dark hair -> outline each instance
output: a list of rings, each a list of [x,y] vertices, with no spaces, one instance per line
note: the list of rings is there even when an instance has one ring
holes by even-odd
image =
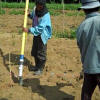
[[[36,6],[38,4],[42,5],[46,5],[46,0],[35,0]]]
[[[45,15],[47,12],[48,14],[48,10],[46,6],[46,0],[36,0],[36,7],[38,4],[43,6],[44,7],[40,10],[37,10],[37,7],[35,11],[36,16],[41,17]]]

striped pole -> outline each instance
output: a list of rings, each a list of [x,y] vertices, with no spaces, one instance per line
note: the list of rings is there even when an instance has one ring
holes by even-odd
[[[23,31],[22,39],[22,43],[21,52],[20,59],[19,72],[19,84],[22,85],[23,85],[23,77],[22,79],[23,69],[24,58],[24,54],[25,42],[26,34],[28,33],[24,32]],[[24,17],[24,28],[28,27],[27,26],[27,16],[28,10],[29,0],[26,0],[25,14]]]

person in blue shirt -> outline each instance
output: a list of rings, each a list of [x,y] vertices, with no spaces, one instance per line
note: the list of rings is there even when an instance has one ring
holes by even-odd
[[[30,69],[36,73],[33,74],[38,75],[42,74],[43,70],[45,66],[47,53],[47,45],[48,39],[50,39],[52,35],[52,29],[50,15],[46,6],[46,0],[36,0],[35,5],[36,3],[36,6],[34,10],[32,11],[33,12],[28,14],[29,18],[31,18],[33,22],[32,23],[32,27],[28,28],[30,29],[24,28],[23,27],[23,31],[28,32],[29,32],[34,35],[33,40],[33,44],[32,48],[31,55],[34,56],[35,62],[35,67],[33,67]]]
[[[84,10],[86,16],[85,20],[81,23],[77,30],[77,43],[80,50],[81,56],[82,66],[83,64],[84,80],[82,90],[81,96],[81,100],[91,100],[93,93],[97,85],[99,86],[99,90],[100,88],[100,13],[98,12],[100,7],[100,2],[97,0],[81,0],[82,5],[83,6],[79,8],[79,10],[83,9],[83,12]]]

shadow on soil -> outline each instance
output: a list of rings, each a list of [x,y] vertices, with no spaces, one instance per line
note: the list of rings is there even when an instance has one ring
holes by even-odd
[[[4,98],[0,98],[0,100],[9,100],[5,98]]]
[[[24,85],[22,86],[27,87],[31,87],[33,93],[37,93],[45,98],[47,99],[45,100],[74,100],[75,99],[74,96],[67,94],[60,90],[60,88],[61,88],[63,87],[67,85],[63,83],[60,83],[55,86],[41,85],[40,84],[40,80],[37,78],[32,79],[34,78],[31,79],[25,79],[24,81]]]
[[[40,80],[37,78],[33,78],[31,79],[27,79],[23,80],[24,84],[23,87],[31,87],[33,93],[37,93],[43,97],[47,100],[74,100],[75,98],[75,97],[66,93],[65,93],[59,89],[65,86],[67,86],[67,84],[62,83],[58,84],[55,86],[41,85],[40,84]],[[3,59],[3,63],[7,70],[10,71],[9,66],[9,64],[6,64],[6,61],[9,61],[9,54],[5,55],[3,53],[2,49],[0,49],[0,54]],[[16,65],[20,64],[19,63],[19,55],[14,54],[10,54],[11,59],[10,62],[11,60],[11,64]],[[27,66],[28,66],[29,70],[31,66],[32,68],[32,66],[30,62],[27,58],[24,58],[24,65]],[[12,71],[12,81],[13,79],[14,83],[18,83],[18,78],[14,76],[14,74]],[[8,100],[5,98],[1,98],[0,100]]]
[[[7,70],[10,71],[9,67],[9,63],[6,62],[9,62],[9,55],[10,57],[10,65],[19,65],[19,63],[20,55],[14,54],[11,53],[10,55],[8,54],[4,55],[2,49],[0,47],[0,54],[3,59],[3,63]],[[24,66],[27,66],[30,72],[32,66],[33,66],[29,60],[25,57],[24,58]]]

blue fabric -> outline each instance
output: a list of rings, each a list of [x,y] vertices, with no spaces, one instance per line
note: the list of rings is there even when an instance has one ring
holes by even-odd
[[[92,74],[96,74],[100,73],[100,14],[95,12],[95,13],[88,14],[86,17],[86,18],[79,27],[77,31],[77,43],[80,49],[81,57],[81,59],[83,66],[84,73]]]
[[[31,29],[29,29],[31,33],[35,36],[36,36],[40,35],[42,40],[45,46],[46,42],[47,44],[48,39],[50,39],[52,35],[52,29],[50,16],[49,11],[48,13],[43,16],[44,17],[39,18],[38,23],[38,25],[30,28]],[[33,11],[32,14],[30,16],[31,20],[32,18],[33,20],[35,15]],[[34,23],[34,22],[33,21],[33,23]]]

